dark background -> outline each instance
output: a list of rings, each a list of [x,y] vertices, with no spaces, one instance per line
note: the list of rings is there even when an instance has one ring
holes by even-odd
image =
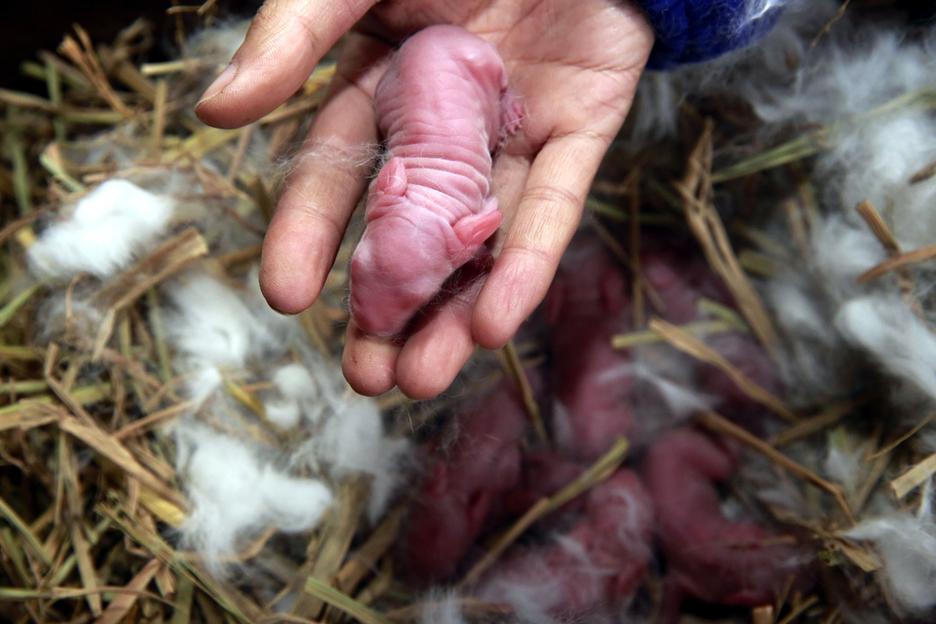
[[[37,81],[25,79],[20,75],[19,66],[24,60],[33,59],[38,50],[54,50],[75,22],[85,28],[96,42],[110,42],[118,31],[140,17],[145,17],[154,25],[158,43],[156,53],[150,60],[159,60],[159,52],[166,56],[172,52],[172,35],[175,19],[164,12],[171,6],[170,0],[95,0],[91,1],[71,0],[0,0],[0,83],[3,87],[41,91],[45,87]],[[892,11],[896,8],[903,12],[911,23],[919,25],[932,21],[936,15],[936,0],[852,0],[849,10],[870,11]],[[219,4],[224,15],[251,16],[260,4],[260,0],[221,0]],[[197,5],[201,0],[187,0],[188,4]],[[187,23],[194,24],[195,20],[190,17]],[[796,0],[807,3],[812,0]]]
[[[160,55],[166,58],[172,52],[175,17],[166,14],[166,9],[173,5],[169,0],[0,0],[0,83],[3,87],[44,92],[44,85],[35,80],[22,77],[19,68],[23,60],[36,60],[36,52],[40,50],[54,51],[67,33],[72,32],[72,24],[79,24],[89,33],[93,42],[110,42],[118,32],[140,17],[146,18],[155,28],[157,44],[150,61],[161,60]],[[260,0],[220,0],[219,5],[224,15],[251,16],[261,4]],[[185,20],[188,25],[196,24],[196,19],[190,15]],[[178,3],[198,5],[202,0],[189,0]]]

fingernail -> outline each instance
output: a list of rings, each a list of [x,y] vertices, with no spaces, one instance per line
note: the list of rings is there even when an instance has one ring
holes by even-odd
[[[218,76],[206,90],[197,104],[196,108],[205,102],[213,98],[232,82],[237,72],[237,66],[231,62]]]

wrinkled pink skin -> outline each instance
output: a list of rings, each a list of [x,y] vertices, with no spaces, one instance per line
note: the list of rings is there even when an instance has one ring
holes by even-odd
[[[461,427],[457,440],[446,456],[436,461],[422,485],[403,538],[403,556],[408,574],[415,580],[421,582],[436,581],[450,578],[481,532],[492,509],[502,495],[516,487],[520,479],[521,460],[519,444],[527,425],[527,415],[510,382],[506,382],[473,410],[459,416],[457,424]]]
[[[524,593],[528,601],[552,617],[572,618],[620,603],[632,595],[645,576],[652,552],[653,524],[652,503],[636,474],[622,469],[589,492],[583,512],[570,529],[543,545],[517,551],[497,566],[483,583],[480,594],[483,599],[494,601],[516,598],[518,590]]]
[[[402,332],[410,318],[436,295],[448,276],[473,257],[499,226],[502,217],[490,189],[492,153],[501,141],[519,127],[520,105],[507,90],[507,74],[494,46],[458,27],[445,25],[428,27],[407,40],[393,58],[375,93],[375,106],[380,131],[385,138],[389,158],[371,186],[366,207],[366,230],[351,260],[351,310],[357,326],[369,334],[388,336]]]
[[[554,432],[561,449],[573,457],[585,461],[594,460],[611,447],[618,437],[631,437],[635,427],[634,415],[627,397],[633,386],[633,377],[629,370],[630,354],[611,348],[611,337],[628,327],[628,306],[627,282],[623,273],[595,239],[585,239],[573,246],[571,267],[561,267],[547,296],[545,307],[553,355],[555,388],[559,404],[554,420]]]
[[[778,542],[777,537],[753,522],[730,521],[723,516],[716,484],[727,480],[738,467],[734,450],[702,433],[685,427],[669,431],[651,446],[643,463],[643,478],[655,506],[657,530],[667,561],[668,572],[664,602],[664,621],[675,621],[683,598],[687,596],[718,604],[755,606],[770,603],[788,580],[802,575],[801,553],[792,545]]]

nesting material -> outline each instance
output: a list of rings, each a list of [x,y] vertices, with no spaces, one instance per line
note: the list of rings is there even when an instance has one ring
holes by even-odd
[[[166,311],[168,335],[174,344],[182,365],[193,366],[244,367],[251,356],[271,350],[277,342],[265,318],[254,313],[241,295],[236,291],[209,275],[197,274],[184,279],[167,290],[173,306]]]
[[[933,394],[934,86],[931,25],[907,26],[882,3],[837,2],[787,2],[784,17],[763,44],[701,67],[645,77],[632,131],[617,139],[587,199],[591,246],[570,248],[554,292],[507,353],[509,376],[483,358],[441,401],[415,405],[394,392],[375,401],[352,394],[338,372],[353,235],[343,244],[319,302],[296,318],[270,312],[257,288],[256,259],[281,178],[300,161],[285,156],[302,141],[336,67],[330,54],[287,104],[245,129],[205,129],[191,113],[195,98],[243,37],[244,24],[188,39],[185,54],[163,63],[141,63],[154,38],[144,23],[133,24],[112,43],[96,43],[78,29],[57,54],[43,53],[23,67],[39,94],[0,90],[0,267],[0,621],[343,622],[555,622],[654,621],[660,614],[704,621],[859,622],[933,618],[932,474],[936,413]],[[378,154],[375,144],[340,151],[325,142],[305,149],[302,167],[330,158],[368,167]],[[411,582],[406,540],[422,544],[427,561],[447,560],[428,587]],[[174,7],[178,42],[217,8]],[[511,397],[481,414],[471,407],[493,387]],[[624,477],[632,496],[601,500]],[[767,11],[771,2],[751,2],[750,11]]]
[[[314,576],[335,583],[358,530],[395,531],[380,522],[406,471],[407,441],[388,432],[375,401],[351,394],[334,363],[338,345],[334,324],[342,321],[343,282],[328,286],[317,311],[294,319],[273,313],[256,286],[259,244],[283,156],[276,153],[302,134],[302,114],[315,109],[334,66],[327,63],[293,102],[294,107],[245,131],[214,131],[198,125],[191,113],[196,83],[229,53],[220,50],[243,35],[243,25],[201,36],[190,48],[193,56],[140,69],[130,60],[153,41],[143,22],[132,25],[110,46],[95,47],[82,29],[66,43],[68,61],[45,53],[52,97],[80,116],[32,126],[35,100],[0,97],[11,118],[50,143],[39,166],[26,159],[16,173],[20,214],[1,235],[12,241],[3,281],[0,418],[4,452],[27,430],[59,485],[24,500],[3,471],[4,491],[15,492],[0,510],[35,545],[41,572],[55,587],[48,599],[29,593],[48,622],[62,619],[52,604],[75,590],[60,588],[76,583],[91,615],[112,622],[137,619],[155,591],[166,607],[201,622],[225,613],[236,622],[255,622],[286,608],[313,617],[301,579]],[[3,535],[3,552],[15,553],[15,569],[3,566],[1,587],[28,582],[21,549]],[[68,538],[58,558],[35,537],[50,529]],[[102,600],[100,587],[115,585],[131,590]],[[385,540],[362,558],[376,561],[389,546]],[[38,223],[31,209],[40,198],[49,207]],[[50,510],[32,529],[33,512],[22,505]],[[30,475],[41,466],[29,460],[18,465]],[[7,170],[0,171],[0,196],[6,197]],[[14,306],[5,305],[11,287],[17,291]],[[16,133],[14,151],[23,147],[23,135]],[[342,521],[341,531],[328,524],[333,517]],[[252,580],[236,586],[232,578]]]
[[[276,426],[285,430],[291,429],[300,423],[300,417],[304,415],[313,421],[317,420],[319,415],[315,410],[314,402],[315,392],[315,382],[308,370],[300,364],[286,364],[278,369],[273,375],[272,381],[279,394],[277,398],[270,399],[264,403],[264,410],[268,419]]]
[[[462,611],[461,606],[458,602],[457,596],[451,595],[447,595],[438,600],[428,599],[422,609],[420,620],[421,624],[464,624],[465,620],[462,615]]]
[[[638,362],[633,369],[636,377],[651,384],[661,396],[670,414],[677,418],[683,418],[697,412],[712,408],[716,401],[716,397],[688,389],[685,385],[668,379],[644,364]]]
[[[334,500],[329,488],[317,479],[293,477],[258,456],[255,448],[232,437],[220,435],[206,427],[186,427],[177,437],[181,450],[179,460],[192,508],[191,513],[181,527],[191,544],[204,554],[217,573],[225,558],[236,559],[236,547],[242,544],[244,536],[255,537],[259,530],[268,528],[288,532],[305,531],[316,525]]]
[[[332,474],[339,479],[362,473],[371,477],[370,496],[367,512],[371,522],[375,522],[384,511],[392,496],[401,484],[408,465],[407,456],[410,447],[406,439],[390,437],[385,433],[379,410],[374,401],[355,396],[348,396],[339,404],[342,408],[333,413],[318,435],[310,439],[308,443],[300,452],[300,457],[311,463],[323,463],[330,468]]]
[[[161,314],[167,323],[167,337],[176,355],[176,368],[187,375],[187,396],[226,433],[207,434],[197,412],[179,421],[173,428],[178,445],[187,449],[195,468],[183,455],[177,461],[179,467],[192,481],[189,490],[198,518],[181,527],[210,561],[219,562],[222,555],[228,556],[265,521],[286,530],[304,530],[314,525],[331,501],[330,489],[319,479],[298,479],[272,469],[269,459],[262,463],[259,456],[279,457],[284,465],[301,468],[337,483],[363,473],[370,477],[369,517],[376,522],[401,479],[407,442],[387,436],[376,404],[343,388],[336,371],[307,347],[297,346],[303,361],[287,363],[274,370],[270,381],[273,391],[263,403],[236,389],[253,370],[263,370],[272,362],[279,361],[302,335],[296,320],[275,314],[266,306],[256,287],[256,271],[249,271],[246,285],[238,290],[202,272],[187,276],[165,286],[171,305]],[[291,450],[279,449],[270,436],[231,438],[251,423],[236,416],[238,402],[246,405],[281,434],[289,430],[294,441]],[[225,454],[238,455],[243,461],[237,487],[210,487],[210,477],[224,473]],[[218,513],[227,501],[237,506],[241,513]]]
[[[894,600],[904,612],[917,615],[929,612],[936,604],[932,590],[933,584],[936,580],[936,527],[931,516],[919,518],[906,514],[896,513],[888,516],[866,520],[844,534],[848,537],[857,540],[867,540],[873,542],[883,560],[882,575]]]
[[[868,296],[851,300],[840,309],[835,320],[836,326],[848,339],[874,356],[888,372],[896,378],[910,383],[934,401],[936,401],[936,334],[907,307],[906,303],[895,296],[885,297]]]
[[[151,193],[126,180],[112,179],[103,183],[77,202],[68,220],[53,223],[44,231],[37,242],[30,247],[28,256],[33,270],[40,277],[57,280],[67,279],[79,273],[89,273],[99,278],[105,278],[126,267],[134,260],[142,256],[166,229],[173,212],[172,199]]]

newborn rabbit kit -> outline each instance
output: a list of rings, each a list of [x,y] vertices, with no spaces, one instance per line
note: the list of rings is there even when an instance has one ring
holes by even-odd
[[[395,54],[377,88],[374,101],[380,132],[386,144],[385,162],[369,188],[365,217],[365,232],[351,259],[351,313],[357,325],[365,332],[387,337],[401,332],[413,315],[437,296],[443,284],[457,269],[476,256],[503,220],[491,188],[492,153],[519,127],[522,112],[519,102],[510,92],[505,68],[494,46],[456,26],[432,26],[410,37]]]

